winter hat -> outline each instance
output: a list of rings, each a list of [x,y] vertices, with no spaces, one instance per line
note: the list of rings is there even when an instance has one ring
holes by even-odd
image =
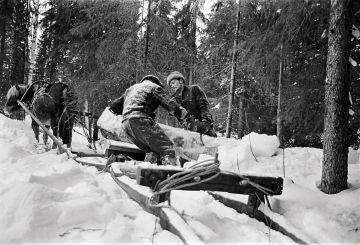
[[[143,77],[141,81],[142,83],[144,80],[148,80],[160,86],[161,87],[163,87],[163,85],[160,81],[159,78],[154,75],[147,75]]]
[[[170,87],[170,82],[174,79],[182,79],[185,83],[185,79],[183,75],[183,74],[177,71],[173,71],[175,72],[170,73],[167,78],[167,83]]]

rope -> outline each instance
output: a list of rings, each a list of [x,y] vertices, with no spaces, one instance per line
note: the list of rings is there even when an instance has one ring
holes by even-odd
[[[99,170],[98,174],[111,171],[113,172],[111,165],[112,163],[116,161],[116,156],[113,154],[111,154],[108,159],[103,169],[101,170]]]
[[[157,203],[154,201],[155,197],[161,194],[168,193],[172,190],[176,190],[191,186],[197,185],[201,183],[206,182],[217,177],[220,173],[220,168],[219,170],[220,162],[214,159],[210,159],[202,161],[194,165],[188,170],[183,171],[175,174],[163,181],[157,183],[154,189],[155,191],[152,197],[150,197],[148,201],[148,205],[153,206],[157,206]],[[210,175],[212,176],[202,179],[201,177]],[[193,182],[188,183],[190,179]]]
[[[28,86],[25,92],[21,98],[20,101],[22,102],[25,97],[26,94],[27,96],[27,94],[31,87],[32,89],[33,85],[34,85],[38,83],[43,83],[49,85],[49,83],[44,81],[38,81],[36,82],[35,82],[31,84],[29,85],[31,86]]]
[[[42,87],[40,88],[35,92],[30,104],[31,109],[32,108],[34,103],[35,103],[38,98],[39,94],[41,93],[45,95],[49,95],[47,96],[52,97],[47,93],[45,92],[45,88]],[[24,93],[26,94],[26,93],[28,90]]]

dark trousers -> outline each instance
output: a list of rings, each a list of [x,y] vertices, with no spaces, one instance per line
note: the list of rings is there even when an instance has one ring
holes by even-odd
[[[145,118],[130,118],[123,121],[122,125],[123,129],[127,136],[130,141],[142,150],[149,152],[153,152],[159,155],[161,158],[167,155],[172,158],[175,157],[175,153],[174,149],[173,144],[169,138],[155,121],[151,119]]]

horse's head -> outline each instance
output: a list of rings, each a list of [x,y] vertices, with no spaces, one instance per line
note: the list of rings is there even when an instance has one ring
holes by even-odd
[[[11,87],[7,93],[6,98],[6,102],[4,110],[5,114],[10,115],[15,112],[22,108],[20,106],[17,102],[17,100],[20,100],[25,93],[26,89],[27,89],[27,85],[23,84],[19,84],[21,85],[15,85]]]

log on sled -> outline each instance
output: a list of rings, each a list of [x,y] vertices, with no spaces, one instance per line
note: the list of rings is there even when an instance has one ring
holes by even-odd
[[[252,154],[251,158],[259,156],[265,156],[270,157],[278,150],[279,142],[277,136],[268,136],[266,137],[253,133],[239,140],[238,139],[221,137],[216,138],[190,131],[165,125],[159,123],[160,126],[173,143],[176,155],[188,160],[189,161],[198,159],[201,154],[206,154],[214,157],[217,152],[220,160],[225,159],[232,162],[237,162],[242,155],[245,159],[248,154]],[[131,143],[127,138],[122,129],[122,115],[116,116],[106,108],[101,115],[97,123],[102,135],[107,138],[115,141]],[[237,151],[242,149],[246,150],[238,152]],[[225,145],[228,149],[223,149]],[[229,155],[229,150],[231,151]]]
[[[206,135],[201,135],[196,132],[187,131],[183,129],[173,127],[161,124],[159,124],[169,138],[173,142],[176,154],[177,155],[189,160],[191,159],[196,160],[200,154],[207,154],[213,156],[217,153],[217,149],[221,144],[222,140],[218,138],[211,137]],[[100,130],[103,136],[108,139],[129,143],[131,143],[127,138],[121,127],[122,122],[122,116],[120,115],[117,116],[112,113],[106,108],[100,117],[97,123]]]

